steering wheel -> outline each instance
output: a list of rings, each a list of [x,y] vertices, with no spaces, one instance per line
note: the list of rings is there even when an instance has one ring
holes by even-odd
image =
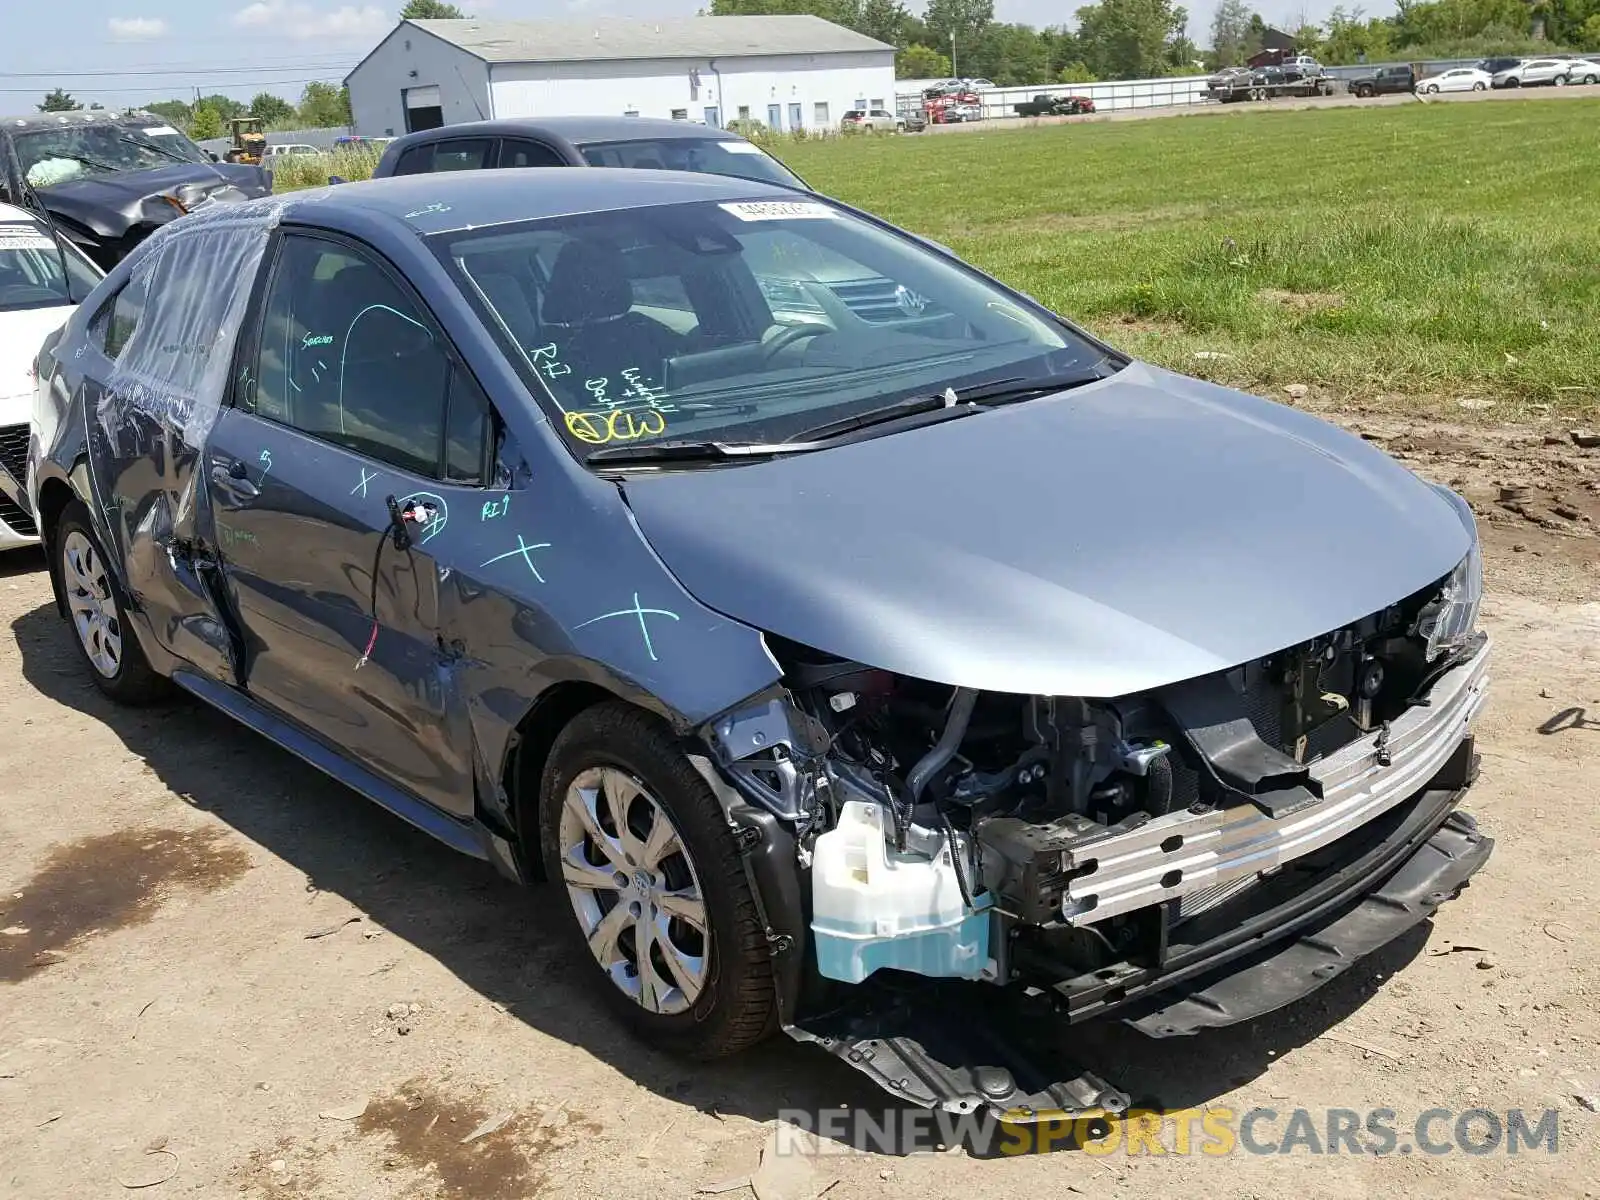
[[[814,322],[808,322],[787,326],[769,342],[763,343],[762,348],[763,361],[769,361],[784,349],[800,340],[834,332],[832,326]]]

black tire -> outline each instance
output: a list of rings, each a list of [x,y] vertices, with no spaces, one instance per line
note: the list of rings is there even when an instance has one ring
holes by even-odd
[[[1372,88],[1363,86],[1357,89],[1356,94],[1358,98],[1370,98],[1375,94]]]
[[[1482,91],[1486,90],[1486,86],[1481,80],[1473,84],[1472,91]]]
[[[1566,86],[1569,82],[1569,76],[1559,76],[1552,79],[1553,86],[1560,87]]]
[[[776,995],[770,952],[742,860],[719,801],[685,756],[681,744],[661,720],[620,700],[584,709],[555,739],[541,779],[539,810],[542,854],[547,876],[558,894],[550,900],[581,969],[621,1021],[640,1039],[672,1053],[703,1060],[725,1057],[758,1043],[776,1030]],[[622,991],[595,959],[563,881],[561,815],[568,788],[581,773],[597,767],[616,769],[644,786],[650,798],[666,811],[687,854],[704,903],[709,931],[709,975],[690,1009],[675,1013],[651,1012]]]
[[[151,667],[126,617],[127,605],[114,576],[105,566],[105,552],[93,528],[89,512],[81,501],[74,500],[64,509],[51,542],[51,567],[68,601],[68,619],[72,629],[72,640],[99,690],[118,703],[131,706],[147,705],[169,697],[172,684]],[[95,636],[81,627],[73,601],[99,604],[103,620],[100,663],[92,656],[89,645]],[[86,542],[100,561],[98,574],[103,581],[102,589],[90,590],[79,587],[76,580],[82,578],[83,560],[78,554],[79,571],[74,571],[68,560],[69,552],[77,553]],[[114,635],[118,647],[114,669],[107,670],[105,631]]]
[[[1433,84],[1428,86],[1425,90],[1429,95],[1438,95],[1440,90],[1437,84]]]

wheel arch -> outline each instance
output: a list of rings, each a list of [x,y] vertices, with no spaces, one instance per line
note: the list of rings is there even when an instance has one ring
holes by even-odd
[[[56,529],[64,512],[77,496],[75,491],[67,481],[58,477],[50,477],[39,486],[37,522],[40,540],[46,555],[47,568],[58,612],[64,618],[67,614],[65,596],[56,559],[54,544]]]
[[[545,876],[541,851],[538,812],[540,783],[546,762],[557,737],[579,714],[599,704],[621,701],[659,718],[661,713],[591,679],[565,679],[550,685],[536,696],[512,731],[503,759],[501,779],[522,856],[524,872],[529,881],[542,881]]]

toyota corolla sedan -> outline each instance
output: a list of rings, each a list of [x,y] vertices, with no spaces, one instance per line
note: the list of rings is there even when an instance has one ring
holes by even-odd
[[[1137,362],[947,253],[839,202],[738,178],[598,168],[464,173],[383,180],[200,212],[163,228],[112,273],[51,344],[41,379],[42,458],[33,476],[55,594],[92,679],[113,699],[143,703],[176,687],[213,705],[441,840],[525,882],[589,969],[595,996],[649,1043],[696,1056],[726,1055],[779,1030],[820,1045],[915,1103],[1022,1118],[1129,1104],[1115,1082],[1042,1057],[1016,1040],[1045,1015],[1065,1026],[1113,1013],[1154,1038],[1234,1023],[1290,1003],[1431,914],[1483,864],[1493,844],[1457,806],[1477,773],[1471,728],[1488,684],[1478,543],[1469,507],[1364,442],[1304,413]],[[844,270],[892,282],[907,319],[882,325],[818,282]]]

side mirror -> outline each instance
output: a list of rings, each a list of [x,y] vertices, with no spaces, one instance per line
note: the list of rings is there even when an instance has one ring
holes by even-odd
[[[207,153],[211,162],[216,163],[220,162],[221,160],[215,152],[208,152]]]

